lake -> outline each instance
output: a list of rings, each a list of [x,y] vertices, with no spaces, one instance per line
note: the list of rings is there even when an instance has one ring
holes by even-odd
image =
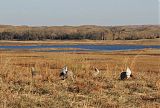
[[[160,49],[160,46],[158,45],[152,46],[136,45],[38,45],[36,46],[0,46],[0,49],[9,49],[7,50],[16,49],[38,49],[43,48],[43,49],[47,48],[45,49],[50,48],[78,48],[78,50],[46,50],[49,52],[67,52],[82,51],[87,51],[85,50],[92,51],[111,51],[126,50],[136,50],[148,48],[153,48]]]

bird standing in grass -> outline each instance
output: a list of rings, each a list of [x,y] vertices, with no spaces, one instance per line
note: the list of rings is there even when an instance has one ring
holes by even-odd
[[[95,67],[95,71],[93,72],[93,76],[96,77],[100,72],[97,67],[96,69]]]
[[[120,76],[120,78],[121,80],[128,79],[131,77],[132,77],[132,73],[129,67],[128,66],[126,71],[121,73]]]
[[[33,78],[37,73],[36,69],[34,68],[36,67],[31,67],[31,74]]]
[[[65,68],[64,66],[60,72],[60,76],[63,81],[65,79],[69,76],[67,75],[68,71],[67,66],[65,66]]]

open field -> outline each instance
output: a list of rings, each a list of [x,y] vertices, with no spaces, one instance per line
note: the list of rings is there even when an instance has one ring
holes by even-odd
[[[12,41],[0,40],[0,45],[3,46],[8,46],[6,45],[10,46],[23,45],[65,45],[63,44],[68,45],[77,45],[81,44],[82,46],[82,44],[97,45],[160,45],[160,38],[156,38],[158,39],[148,39],[132,40],[62,40],[64,41],[60,40],[50,40],[46,41],[48,40],[44,41]]]
[[[53,108],[120,108],[138,107],[147,108],[155,108],[160,106],[160,51],[155,49],[143,49],[145,50],[133,51],[105,52],[77,52],[73,53],[69,52],[47,52],[17,51],[9,51],[1,50],[0,53],[0,107],[8,108],[30,108],[34,107]],[[74,73],[73,77],[69,77],[65,80],[61,80],[59,76],[60,69],[66,65]],[[127,66],[129,66],[133,72],[134,78],[127,80],[123,81],[119,80],[119,76],[122,71],[125,71]],[[93,76],[95,66],[101,71],[97,76]],[[33,77],[31,74],[31,67],[35,67],[37,73]]]

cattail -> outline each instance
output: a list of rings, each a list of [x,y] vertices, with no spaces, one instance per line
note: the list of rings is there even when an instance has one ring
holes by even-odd
[[[121,80],[128,79],[131,77],[132,77],[132,73],[129,67],[128,66],[126,71],[121,73],[120,76],[120,78]]]

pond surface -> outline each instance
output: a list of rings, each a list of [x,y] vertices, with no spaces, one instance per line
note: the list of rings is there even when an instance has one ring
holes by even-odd
[[[160,49],[160,46],[159,45],[155,46],[151,46],[135,45],[39,45],[35,46],[0,46],[0,49],[26,49],[24,50],[29,49],[38,49],[42,48],[40,49],[55,48],[74,48],[76,49],[77,47],[77,50],[60,50],[62,49],[54,50],[47,50],[45,51],[52,52],[67,52],[82,51],[87,51],[85,50],[92,51],[111,51],[126,50],[136,50],[148,48],[153,48]]]

